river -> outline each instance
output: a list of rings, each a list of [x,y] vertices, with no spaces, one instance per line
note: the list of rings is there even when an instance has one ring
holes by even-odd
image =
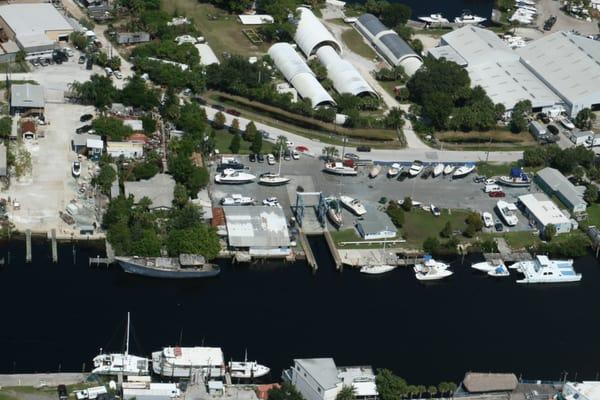
[[[247,347],[249,356],[273,368],[272,379],[279,379],[281,369],[291,365],[293,358],[332,356],[339,365],[365,364],[392,369],[413,383],[436,383],[442,380],[459,380],[466,370],[493,371],[512,371],[526,378],[558,379],[562,370],[592,380],[600,369],[600,343],[597,332],[600,322],[600,269],[592,256],[577,260],[576,269],[584,275],[583,282],[556,287],[518,286],[512,277],[506,280],[495,280],[464,267],[457,259],[451,264],[456,274],[447,281],[426,285],[417,282],[410,270],[396,270],[385,276],[364,276],[353,270],[335,271],[328,252],[322,241],[310,238],[321,268],[314,275],[304,263],[224,266],[223,274],[215,279],[191,281],[162,281],[127,275],[117,267],[88,267],[88,257],[101,253],[96,249],[78,245],[73,264],[73,245],[59,245],[59,264],[51,264],[49,243],[34,242],[32,264],[24,264],[24,241],[13,241],[3,247],[0,256],[10,257],[10,263],[0,270],[0,372],[80,371],[84,365],[89,371],[91,359],[100,347],[115,351],[122,347],[127,310],[132,314],[132,353],[145,355],[166,345],[211,345],[223,347],[227,358],[242,358]]]
[[[393,3],[396,2],[405,4],[411,7],[412,11],[412,19],[416,20],[417,17],[439,12],[452,21],[456,16],[460,16],[463,10],[469,10],[477,15],[490,19],[493,6],[493,0],[412,0],[387,0]],[[364,3],[364,1],[356,0],[351,0],[347,3]]]

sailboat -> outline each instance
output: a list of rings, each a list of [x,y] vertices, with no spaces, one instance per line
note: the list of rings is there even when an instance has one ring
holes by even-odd
[[[360,272],[366,274],[381,274],[392,271],[398,267],[395,265],[387,264],[384,262],[380,264],[367,265],[361,266]],[[383,254],[385,255],[386,240],[384,238],[383,247]],[[387,226],[386,229],[387,231]]]
[[[119,353],[103,354],[101,348],[100,354],[93,359],[94,368],[92,371],[93,374],[104,375],[115,375],[122,374],[126,376],[129,375],[149,375],[149,360],[145,358],[129,354],[130,319],[130,314],[128,311],[127,316],[126,343],[125,353]]]
[[[282,160],[281,153],[281,149],[280,147],[279,158],[279,165],[277,173],[267,172],[260,175],[258,181],[259,184],[267,186],[279,186],[284,185],[290,182],[291,178],[281,175],[281,164]]]
[[[270,368],[263,365],[259,364],[255,361],[248,361],[247,358],[247,350],[245,353],[244,361],[231,361],[227,364],[232,378],[243,379],[248,379],[259,378],[266,375],[270,372]]]

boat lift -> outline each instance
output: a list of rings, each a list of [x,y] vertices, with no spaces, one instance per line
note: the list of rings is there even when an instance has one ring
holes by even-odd
[[[296,202],[293,210],[297,221],[300,227],[303,227],[303,223],[306,216],[304,210],[308,207],[314,208],[316,214],[317,220],[322,228],[325,228],[326,222],[326,218],[327,204],[323,195],[322,192],[296,192]]]

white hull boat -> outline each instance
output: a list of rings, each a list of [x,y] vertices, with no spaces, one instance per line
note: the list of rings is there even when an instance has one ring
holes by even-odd
[[[498,201],[496,206],[501,216],[505,223],[509,226],[515,226],[518,222],[518,218],[515,213],[517,208],[513,203],[509,203],[502,200]]]
[[[442,174],[444,170],[445,167],[443,163],[439,163],[437,164],[436,164],[433,170],[433,176],[436,177]]]
[[[349,176],[356,176],[358,173],[356,168],[343,165],[343,163],[339,162],[334,162],[330,163],[326,163],[323,170],[324,172],[336,175]]]
[[[369,173],[369,177],[372,178],[376,178],[379,174],[381,171],[382,167],[379,165],[374,165],[371,169]]]
[[[290,182],[291,178],[283,176],[278,173],[264,173],[259,176],[258,183],[262,185],[269,186],[281,186],[286,184]]]
[[[230,361],[228,364],[228,369],[230,374],[232,378],[239,379],[251,379],[258,378],[262,377],[266,375],[270,372],[270,368],[263,365],[259,364],[255,361],[248,361],[246,356],[244,361]]]
[[[517,281],[517,283],[560,283],[577,282],[582,279],[582,275],[576,273],[573,267],[573,260],[552,260],[545,256],[536,256],[535,260],[518,262],[515,268],[524,275],[523,279]]]
[[[414,268],[415,276],[417,280],[422,281],[427,281],[438,280],[443,279],[452,275],[453,273],[452,271],[434,266],[427,266],[423,264],[417,264]]]
[[[238,206],[251,205],[255,204],[255,199],[251,198],[253,197],[244,196],[240,194],[233,194],[228,197],[225,197],[221,199],[221,204],[225,206]]]
[[[332,224],[337,228],[340,228],[343,224],[343,220],[341,211],[339,211],[333,208],[329,208],[327,212],[327,215]]]
[[[383,274],[391,271],[397,268],[396,266],[383,264],[381,265],[366,265],[361,267],[360,272],[366,274]]]
[[[487,261],[482,262],[476,263],[471,265],[471,268],[486,273],[494,269],[497,265],[497,264]]]
[[[483,222],[485,227],[489,228],[493,226],[494,224],[493,217],[491,213],[487,212],[483,212],[482,215]]]
[[[456,169],[453,174],[453,179],[463,178],[464,177],[468,175],[475,170],[476,166],[473,164],[466,164]]]
[[[415,177],[421,173],[424,168],[424,166],[422,162],[418,161],[414,161],[409,170],[409,174],[411,177]]]
[[[493,269],[487,272],[488,275],[494,277],[506,277],[510,276],[510,273],[507,267],[503,264],[497,266]]]
[[[215,182],[221,184],[244,184],[253,182],[257,178],[254,175],[237,170],[231,169],[225,169],[222,173],[215,176]]]
[[[214,347],[166,347],[160,351],[152,352],[152,368],[154,373],[158,375],[170,378],[188,378],[196,372],[201,372],[206,376],[210,376],[216,378],[223,376],[223,370],[224,363],[222,349]]]
[[[444,24],[449,23],[449,20],[443,17],[441,13],[435,13],[428,16],[418,17],[418,19],[429,24]]]
[[[446,165],[443,171],[444,176],[445,175],[449,175],[453,173],[455,169],[455,166],[450,164],[448,165]]]
[[[400,164],[396,163],[395,163],[391,165],[391,166],[388,170],[387,174],[388,178],[393,178],[399,175],[400,172],[402,168]]]
[[[465,10],[460,17],[456,17],[454,20],[455,23],[463,25],[464,24],[478,24],[483,22],[486,21],[486,18],[480,17],[476,15],[473,15],[470,11],[466,10]]]
[[[355,214],[355,215],[360,216],[364,215],[367,212],[363,204],[357,199],[352,198],[348,196],[340,196],[340,201],[344,206],[345,207]]]

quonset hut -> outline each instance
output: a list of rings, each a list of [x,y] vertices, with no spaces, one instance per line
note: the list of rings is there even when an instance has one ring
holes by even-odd
[[[306,57],[307,58],[315,54],[318,49],[323,46],[330,46],[335,49],[335,51],[341,54],[342,52],[342,47],[340,44],[313,13],[310,9],[304,7],[300,7],[296,9],[299,14],[299,20],[294,38],[294,39]]]
[[[323,46],[318,49],[316,53],[318,60],[327,68],[327,76],[333,83],[334,87],[338,93],[348,93],[357,96],[362,96],[369,95],[377,97],[377,94],[354,67],[354,66],[347,61],[342,59],[332,46]]]

